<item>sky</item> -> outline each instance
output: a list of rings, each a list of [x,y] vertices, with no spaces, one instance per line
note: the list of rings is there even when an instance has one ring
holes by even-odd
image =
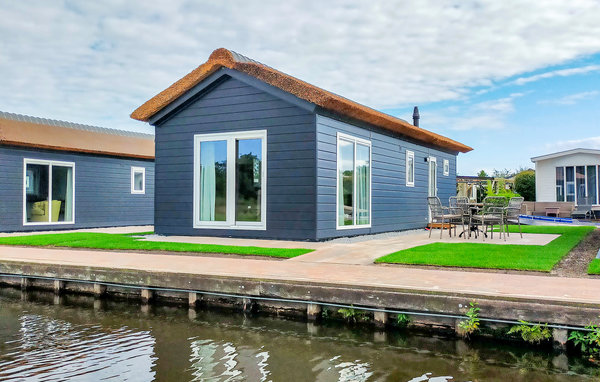
[[[0,111],[150,133],[153,127],[128,117],[134,109],[207,60],[213,50],[220,47],[231,49],[303,80],[389,114],[411,121],[413,106],[419,105],[422,127],[474,147],[474,151],[458,156],[458,174],[475,175],[481,168],[487,171],[533,167],[530,157],[577,147],[600,149],[600,0],[556,1],[390,1],[324,1],[300,0],[276,1],[109,1],[0,0]]]

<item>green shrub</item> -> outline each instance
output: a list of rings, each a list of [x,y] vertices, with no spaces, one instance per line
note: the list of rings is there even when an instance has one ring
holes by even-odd
[[[467,319],[461,321],[458,326],[462,330],[465,337],[468,337],[479,330],[480,322],[479,316],[480,308],[476,305],[478,305],[475,301],[471,301],[469,305],[470,307],[466,313]]]
[[[514,185],[515,191],[521,195],[527,201],[535,201],[535,171],[522,171],[515,177],[515,181]]]
[[[398,326],[399,326],[403,328],[407,327],[410,323],[410,321],[411,321],[409,316],[405,314],[398,314],[397,317],[397,321],[396,319]]]
[[[591,357],[591,358],[600,359],[600,326],[590,324],[584,328],[591,330],[587,332],[577,331],[571,332],[569,339],[575,346],[580,348],[581,352]]]
[[[521,324],[513,326],[508,332],[508,334],[520,334],[522,339],[527,342],[534,344],[538,344],[543,341],[550,339],[552,336],[551,330],[547,326],[547,324],[542,325],[540,324],[532,324],[528,322],[520,320]]]
[[[338,310],[338,313],[342,314],[342,317],[346,320],[351,323],[356,323],[360,321],[367,321],[369,318],[365,312],[357,310],[352,307],[350,308],[342,308]]]

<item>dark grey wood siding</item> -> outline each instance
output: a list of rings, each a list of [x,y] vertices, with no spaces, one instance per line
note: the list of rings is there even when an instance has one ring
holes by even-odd
[[[427,224],[428,164],[424,159],[430,156],[436,157],[438,165],[438,195],[446,206],[450,196],[456,195],[456,153],[445,152],[397,137],[380,129],[364,125],[360,126],[317,114],[316,126],[317,141],[317,240],[328,238],[422,228]],[[337,132],[343,133],[371,141],[372,149],[372,220],[371,228],[336,230],[336,206]],[[415,187],[408,187],[405,180],[406,168],[406,150],[415,152]],[[448,177],[443,175],[443,159],[449,160],[450,170]]]
[[[154,175],[154,165],[152,161],[129,159],[83,154],[0,146],[0,231],[29,231],[134,225],[153,225]],[[23,226],[23,172],[24,158],[73,162],[75,163],[75,224]],[[145,167],[146,179],[145,194],[131,194],[131,166]]]
[[[227,77],[201,96],[167,117],[165,121],[159,121],[156,126],[156,173],[155,232],[165,235],[195,235],[272,238],[302,240],[315,240],[315,203],[316,193],[315,170],[315,115],[280,98],[238,79]],[[267,130],[267,213],[266,230],[193,229],[193,136],[197,134],[241,131]]]

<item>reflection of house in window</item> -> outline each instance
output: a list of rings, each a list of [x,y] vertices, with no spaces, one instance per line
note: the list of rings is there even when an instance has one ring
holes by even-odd
[[[74,167],[74,163],[49,161],[31,160],[25,159],[25,165],[24,188],[25,192],[24,209],[24,224],[31,224],[72,223],[74,220],[73,208],[74,202],[74,183],[73,179]]]

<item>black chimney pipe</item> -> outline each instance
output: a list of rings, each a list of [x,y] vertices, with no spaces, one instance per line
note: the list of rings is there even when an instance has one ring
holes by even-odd
[[[419,127],[419,121],[420,117],[418,107],[416,106],[414,107],[413,116],[413,125],[417,127]]]

